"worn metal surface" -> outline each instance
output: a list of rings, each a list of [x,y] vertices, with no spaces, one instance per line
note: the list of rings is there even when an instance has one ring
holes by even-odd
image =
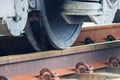
[[[69,80],[67,79],[72,80],[119,80],[120,78],[120,68],[113,68],[115,69],[111,68],[102,68],[104,69],[96,70],[96,73],[90,74],[74,75],[70,75],[65,77],[60,78],[63,80]]]
[[[109,36],[113,36],[115,38],[114,41],[115,39],[118,40],[120,39],[120,34],[119,36],[120,32],[120,24],[109,24],[107,25],[102,26],[104,25],[94,26],[91,27],[90,25],[90,27],[82,28],[81,32],[78,38],[74,44],[75,45],[81,45],[85,44],[85,40],[88,38],[92,38],[90,39],[95,43],[96,41],[96,43],[100,42],[104,42],[108,41],[107,37]]]
[[[120,68],[105,68],[97,70],[96,71],[95,73],[87,74],[80,74],[76,75],[78,74],[72,75],[68,75],[57,78],[59,77],[56,77],[55,80],[119,80],[120,78]],[[40,77],[36,77],[35,75],[26,75],[28,76],[24,76],[16,78],[12,78],[12,80],[42,80],[38,78]]]
[[[0,74],[3,75],[7,76],[7,77],[11,78],[19,76],[28,75],[36,73],[39,73],[40,70],[44,68],[48,68],[52,70],[58,69],[65,68],[76,65],[76,63],[81,62],[93,63],[100,62],[104,62],[108,60],[111,56],[117,56],[115,57],[120,58],[120,53],[119,55],[120,49],[120,42],[118,41],[114,41],[112,42],[108,42],[99,44],[85,45],[87,46],[76,47],[64,50],[49,51],[45,52],[41,52],[29,54],[23,55],[9,56],[1,57],[0,60]]]
[[[64,20],[60,14],[61,10],[60,8],[61,6],[64,2],[64,0],[57,0],[53,1],[55,0],[50,1],[46,0],[39,0],[41,1],[37,1],[37,3],[40,8],[39,14],[37,11],[30,12],[29,15],[29,23],[27,25],[26,29],[26,33],[30,41],[34,48],[38,51],[42,50],[43,47],[45,47],[43,48],[50,47],[51,45],[55,48],[58,49],[62,49],[70,47],[74,42],[78,36],[80,32],[81,24],[80,25],[78,24],[67,24],[66,20],[65,22]],[[40,46],[44,46],[42,47]]]

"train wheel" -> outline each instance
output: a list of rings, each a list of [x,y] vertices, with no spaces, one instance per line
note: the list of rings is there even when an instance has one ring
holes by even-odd
[[[26,33],[28,37],[28,38],[33,46],[37,51],[49,49],[54,49],[50,46],[52,45],[54,48],[58,49],[62,49],[70,47],[75,41],[78,36],[80,32],[81,27],[81,23],[79,24],[68,24],[63,18],[60,13],[61,13],[61,7],[64,2],[64,0],[54,0],[50,1],[46,0],[40,0],[40,1],[38,0],[37,4],[40,5],[40,10],[34,10],[31,12],[29,14],[28,19],[29,17],[27,25],[25,31],[26,29]]]

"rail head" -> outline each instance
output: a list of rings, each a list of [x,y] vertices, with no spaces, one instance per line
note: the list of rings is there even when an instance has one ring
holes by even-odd
[[[8,56],[0,57],[0,63],[1,61],[0,65],[12,64],[17,63],[29,61],[34,60],[42,59],[56,57],[69,55],[80,54],[86,52],[99,50],[106,49],[111,49],[109,48],[113,49],[112,48],[120,47],[120,40],[117,40],[113,41],[106,42],[91,44],[87,45],[79,46],[72,47],[64,50],[57,50],[49,51],[39,52],[27,54],[19,55]]]

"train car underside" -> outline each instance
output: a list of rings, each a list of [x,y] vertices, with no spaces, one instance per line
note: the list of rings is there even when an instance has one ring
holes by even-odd
[[[0,22],[1,20],[0,27],[0,34],[18,36],[25,32],[29,40],[32,45],[37,51],[53,49],[55,48],[58,49],[64,49],[69,47],[74,43],[78,36],[79,35],[82,23],[85,22],[91,21],[98,24],[108,24],[113,22],[119,22],[119,20],[114,19],[116,14],[118,18],[120,13],[118,13],[120,8],[120,1],[118,0],[0,0],[0,18],[1,17]]]

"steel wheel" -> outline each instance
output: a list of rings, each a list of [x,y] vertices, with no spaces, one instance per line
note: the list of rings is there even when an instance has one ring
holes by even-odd
[[[50,46],[52,45],[54,48],[58,49],[62,49],[70,47],[75,41],[79,34],[80,33],[81,25],[69,24],[64,20],[60,13],[61,13],[61,7],[64,1],[65,0],[54,0],[50,1],[46,0],[40,0],[42,1],[38,1],[37,4],[40,5],[40,10],[38,11],[33,11],[29,13],[29,17],[27,26],[26,27],[26,33],[28,37],[28,38],[33,46],[36,50],[41,51],[39,50],[54,49]]]

